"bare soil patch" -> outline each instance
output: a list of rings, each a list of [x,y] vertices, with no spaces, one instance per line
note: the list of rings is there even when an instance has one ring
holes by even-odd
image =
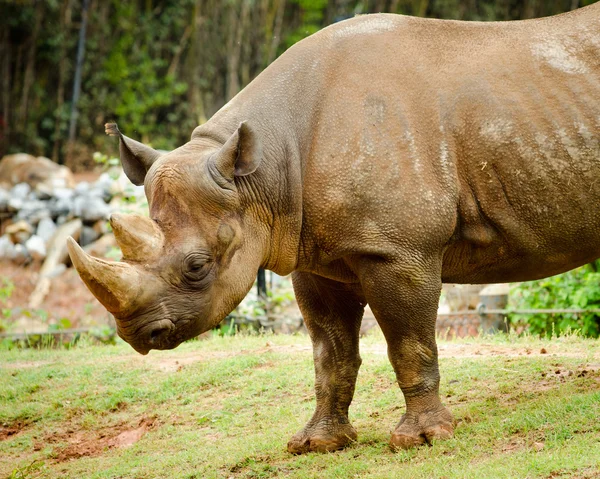
[[[58,320],[66,317],[71,323],[72,327],[79,327],[86,326],[90,323],[103,324],[108,321],[108,313],[89,291],[73,268],[68,268],[59,276],[52,279],[50,290],[40,309],[48,313],[48,320]],[[19,311],[24,311],[28,309],[28,300],[36,285],[39,277],[40,263],[33,263],[25,267],[15,265],[8,261],[0,261],[0,277],[6,277],[14,283],[15,287],[11,296],[4,307],[12,309],[15,321],[20,316]]]
[[[14,437],[24,431],[29,425],[29,423],[22,421],[17,421],[9,424],[0,425],[0,441],[6,440]]]
[[[54,456],[55,462],[63,462],[79,458],[101,455],[109,449],[130,447],[137,442],[149,431],[157,427],[157,420],[153,417],[142,417],[135,426],[129,424],[121,424],[95,430],[74,430],[70,429],[45,436],[43,442],[34,444],[34,449],[39,450],[43,448],[44,444],[57,444]]]

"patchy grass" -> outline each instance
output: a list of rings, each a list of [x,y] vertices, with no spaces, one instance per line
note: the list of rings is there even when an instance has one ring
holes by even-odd
[[[187,343],[175,350],[139,356],[124,344],[113,346],[79,346],[70,350],[42,350],[0,351],[0,478],[236,478],[510,478],[600,478],[600,342],[572,336],[551,341],[503,336],[440,343],[442,397],[457,419],[456,438],[407,452],[392,453],[388,447],[389,432],[403,412],[403,403],[387,358],[382,337],[376,334],[361,341],[363,361],[350,417],[359,433],[359,441],[340,453],[291,456],[285,450],[288,438],[307,422],[314,408],[312,356],[309,340],[302,336],[271,336],[227,337]]]

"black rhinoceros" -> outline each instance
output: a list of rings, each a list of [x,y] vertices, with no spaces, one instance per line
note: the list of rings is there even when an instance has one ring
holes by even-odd
[[[131,181],[145,186],[151,217],[112,215],[112,225],[125,261],[111,264],[85,255],[72,240],[69,245],[72,260],[86,284],[117,320],[119,335],[144,355],[151,349],[168,349],[217,325],[248,293],[260,266],[282,275],[293,273],[294,289],[314,346],[317,406],[313,418],[287,444],[291,453],[337,450],[357,437],[347,417],[361,360],[359,353],[359,329],[365,305],[369,304],[387,340],[389,357],[406,401],[406,412],[392,433],[391,445],[404,448],[453,435],[452,417],[440,401],[435,325],[441,282],[482,283],[531,280],[565,271],[600,257],[600,3],[559,16],[527,21],[492,23],[444,21],[383,14],[361,16],[330,26],[293,46],[207,122],[194,130],[190,142],[165,155],[122,135],[112,123],[107,131],[120,137],[121,161]]]

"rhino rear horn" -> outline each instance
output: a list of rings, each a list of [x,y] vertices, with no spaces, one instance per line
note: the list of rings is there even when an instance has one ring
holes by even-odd
[[[159,157],[160,153],[153,149],[135,140],[129,138],[121,133],[116,123],[107,123],[105,126],[105,133],[110,136],[118,136],[120,139],[120,159],[125,173],[130,180],[136,185],[142,185],[147,172],[152,165]]]
[[[156,223],[149,218],[145,216],[133,214],[125,214],[115,213],[110,216],[110,223],[117,242],[121,249],[124,259],[139,262],[146,261],[160,253],[163,242],[163,235]]]
[[[253,130],[243,121],[234,133],[226,142],[219,152],[213,157],[213,161],[217,169],[222,176],[229,181],[233,181],[235,176],[239,177],[248,175],[254,172],[258,167],[262,158],[262,149],[260,140]]]

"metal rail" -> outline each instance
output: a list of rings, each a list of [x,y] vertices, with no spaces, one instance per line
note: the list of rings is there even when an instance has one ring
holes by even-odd
[[[438,313],[437,317],[454,317],[470,315],[476,315],[480,316],[496,314],[504,315],[517,314],[529,315],[538,314],[583,314],[587,313],[600,314],[600,309],[509,309],[487,309],[484,305],[480,304],[476,310],[467,310],[445,313]],[[97,330],[97,327],[84,327],[80,328],[74,328],[51,331],[38,331],[14,333],[0,333],[0,339],[25,340],[33,336],[46,336],[50,335],[59,337],[74,334],[88,333]],[[298,321],[302,324],[303,320],[302,316],[276,315],[266,315],[252,316],[236,314],[231,314],[226,317],[224,321],[231,320],[240,320],[246,323],[258,323],[262,326],[267,326],[274,325],[278,320],[285,319],[292,319]],[[376,319],[371,316],[365,316],[365,319]]]

